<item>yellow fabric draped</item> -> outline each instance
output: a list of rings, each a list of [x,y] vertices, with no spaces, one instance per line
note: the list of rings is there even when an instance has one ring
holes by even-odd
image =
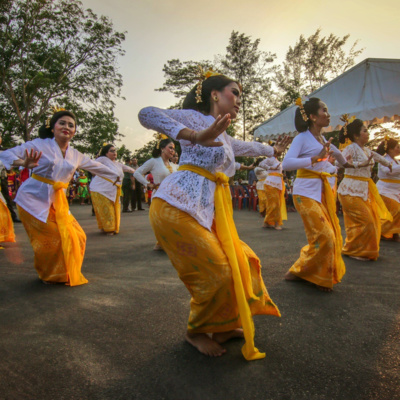
[[[13,224],[11,216],[6,204],[0,199],[0,243],[3,242],[15,242],[15,237]]]
[[[400,184],[400,179],[380,179],[380,181],[388,183],[391,183]]]
[[[334,230],[335,236],[335,262],[339,277],[344,275],[345,267],[341,254],[341,250],[343,243],[339,221],[337,217],[336,210],[336,201],[335,196],[329,183],[328,178],[335,176],[325,172],[321,172],[305,169],[299,169],[296,176],[297,178],[314,179],[321,179],[323,184],[323,192],[325,196],[326,204],[329,217]]]
[[[61,238],[62,250],[64,255],[66,268],[68,273],[69,283],[70,286],[75,286],[84,284],[88,282],[81,272],[81,268],[83,261],[83,255],[80,251],[79,239],[75,230],[71,222],[73,218],[69,213],[69,208],[68,201],[63,190],[68,187],[68,183],[56,182],[33,173],[32,178],[47,184],[52,185],[55,193],[54,207],[55,209],[56,222],[58,226]]]
[[[373,180],[370,178],[354,176],[345,174],[344,178],[354,179],[355,180],[364,181],[368,182],[368,187],[369,191],[372,195],[372,199],[375,201],[380,219],[383,220],[393,221],[393,218],[386,206],[380,195],[378,190]]]
[[[284,176],[280,173],[276,172],[272,172],[267,175],[272,176],[276,176],[281,177],[282,189],[280,195],[280,204],[281,216],[282,220],[287,220],[287,211],[285,197],[285,185],[283,177]]]
[[[248,302],[260,299],[253,292],[251,277],[248,264],[234,223],[231,196],[229,185],[229,179],[224,173],[218,172],[215,175],[203,168],[190,165],[185,165],[178,167],[180,171],[184,170],[193,172],[202,176],[216,183],[216,188],[214,197],[215,201],[215,216],[216,234],[228,259],[231,268],[234,285],[234,289],[238,306],[245,339],[245,343],[241,350],[246,360],[253,360],[265,358],[265,353],[261,353],[254,345],[254,324]]]

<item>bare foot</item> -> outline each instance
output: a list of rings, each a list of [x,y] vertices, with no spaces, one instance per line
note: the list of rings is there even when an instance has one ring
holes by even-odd
[[[273,228],[276,230],[282,230],[282,227],[278,225],[277,225]]]
[[[285,274],[285,277],[284,275],[285,280],[292,281],[301,281],[302,279],[293,274],[289,271]]]
[[[365,257],[349,256],[351,258],[362,261],[371,261],[370,259]]]
[[[111,236],[115,235],[115,232],[109,232],[108,231],[107,236]]]
[[[155,251],[164,251],[162,247],[162,246],[157,243],[156,243],[153,249]]]
[[[229,340],[235,338],[244,338],[244,336],[243,329],[240,328],[225,332],[213,333],[212,338],[214,341],[220,344],[224,343]]]
[[[315,285],[317,289],[323,292],[332,292],[333,290],[332,288],[324,287],[319,285]]]
[[[267,228],[274,228],[274,226],[273,225],[265,224],[264,223],[263,228],[269,229]]]
[[[185,336],[186,341],[196,348],[201,353],[211,357],[216,357],[221,356],[227,351],[222,347],[215,341],[210,338],[207,334],[203,333],[196,334],[188,333]]]
[[[41,279],[41,282],[46,285],[52,285],[63,284],[63,282],[59,282],[47,281]]]

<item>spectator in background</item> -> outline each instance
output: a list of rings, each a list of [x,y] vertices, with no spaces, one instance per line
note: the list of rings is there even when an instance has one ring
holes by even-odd
[[[124,172],[124,175],[122,183],[123,199],[123,208],[122,212],[127,213],[135,211],[134,196],[135,180],[133,176],[130,172]],[[132,161],[129,157],[125,157],[125,166],[132,167]],[[129,204],[131,204],[131,210],[129,210]]]
[[[143,189],[142,184],[138,181],[136,180],[135,184],[135,188],[133,192],[132,209],[133,212],[136,208],[136,204],[137,206],[137,210],[141,211],[145,209],[143,208],[142,207],[142,195]],[[132,161],[131,168],[132,168],[136,171],[140,167],[138,164],[137,158],[133,158]]]

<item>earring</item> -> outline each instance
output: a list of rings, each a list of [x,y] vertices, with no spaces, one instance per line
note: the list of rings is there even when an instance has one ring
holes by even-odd
[[[217,101],[219,100],[217,96],[215,96],[214,99],[215,102],[219,102]]]

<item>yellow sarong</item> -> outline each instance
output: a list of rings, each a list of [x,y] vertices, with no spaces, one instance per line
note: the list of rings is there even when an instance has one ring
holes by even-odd
[[[368,189],[372,196],[371,199],[372,203],[372,206],[377,208],[378,213],[381,220],[393,221],[393,217],[391,215],[382,199],[376,186],[373,180],[370,178],[354,176],[345,174],[343,178],[347,178],[355,180],[364,181],[368,182]]]
[[[281,219],[283,220],[287,220],[287,211],[285,197],[285,193],[286,189],[283,177],[283,174],[276,172],[272,172],[267,175],[272,176],[276,176],[281,177],[281,182],[282,188],[280,191],[280,205]]]
[[[389,239],[393,238],[393,234],[400,234],[400,203],[394,200],[383,195],[381,195],[382,199],[393,218],[393,221],[382,221],[381,235]]]
[[[260,293],[254,293],[249,263],[244,250],[243,245],[238,236],[234,222],[232,204],[228,178],[225,174],[218,172],[214,175],[208,171],[202,168],[189,165],[179,166],[179,170],[187,170],[203,176],[216,183],[216,188],[214,197],[215,201],[215,229],[218,240],[228,260],[231,269],[236,300],[239,309],[240,319],[243,328],[245,340],[245,344],[241,350],[246,360],[251,360],[260,359],[265,357],[265,353],[260,353],[254,345],[254,325],[250,308],[249,303],[261,301]]]
[[[15,237],[13,224],[10,212],[9,211],[6,204],[0,199],[0,243],[3,242],[15,242]]]
[[[323,192],[326,203],[326,207],[328,214],[330,223],[332,227],[334,232],[335,242],[334,250],[335,254],[335,264],[337,271],[337,275],[341,277],[345,272],[345,266],[341,254],[341,250],[343,242],[341,233],[341,229],[339,223],[336,212],[336,201],[335,196],[329,183],[328,178],[334,176],[334,175],[325,172],[321,172],[305,169],[299,169],[296,176],[297,178],[316,179],[321,179],[323,184]]]
[[[55,209],[55,219],[61,239],[62,252],[64,256],[68,279],[67,283],[71,286],[75,286],[87,283],[89,281],[82,275],[81,271],[84,255],[84,251],[82,251],[82,240],[73,223],[75,219],[69,212],[69,207],[67,199],[63,190],[68,187],[68,183],[58,182],[33,174],[32,173],[32,178],[47,184],[52,185],[55,193],[55,199],[53,205]]]
[[[266,207],[266,197],[265,190],[257,190],[258,199],[259,211],[261,213],[263,213],[265,211]]]

